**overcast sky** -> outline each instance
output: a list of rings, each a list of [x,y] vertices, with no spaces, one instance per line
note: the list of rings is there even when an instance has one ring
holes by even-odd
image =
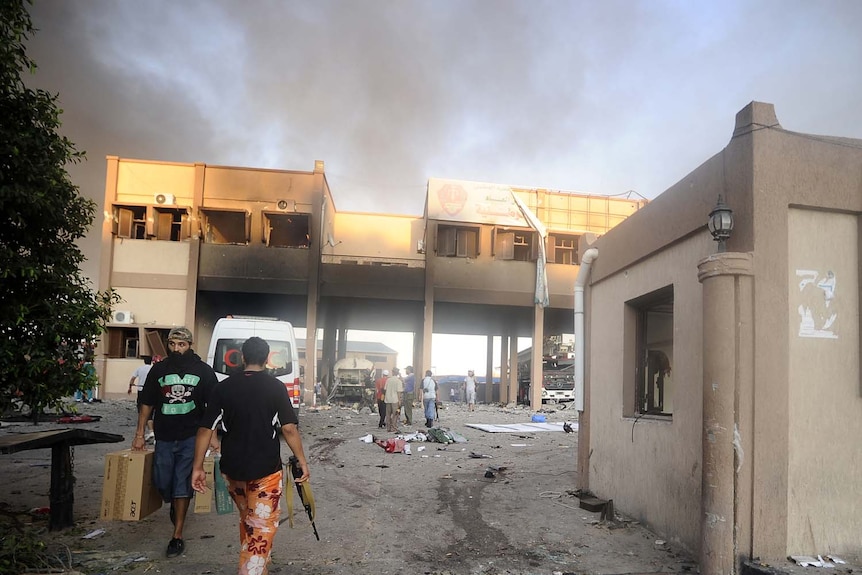
[[[428,177],[452,178],[609,195],[633,191],[652,199],[728,144],[736,112],[753,100],[772,102],[783,127],[794,131],[862,138],[862,1],[854,0],[607,0],[599,1],[483,0],[247,0],[34,0],[33,21],[39,30],[28,46],[39,67],[33,84],[60,94],[65,132],[90,159],[70,172],[85,194],[101,202],[104,194],[105,156],[310,171],[322,159],[338,210],[422,214]],[[84,272],[95,273],[97,243],[84,243],[91,260]]]

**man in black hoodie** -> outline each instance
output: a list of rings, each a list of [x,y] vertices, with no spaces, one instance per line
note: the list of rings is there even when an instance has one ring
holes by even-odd
[[[191,331],[183,326],[170,330],[168,338],[169,356],[151,368],[141,393],[141,404],[135,437],[132,443],[132,450],[144,450],[146,423],[152,413],[156,444],[153,469],[153,481],[165,501],[170,503],[170,517],[173,524],[173,534],[166,551],[166,557],[176,557],[184,552],[183,527],[193,492],[191,478],[196,434],[207,403],[218,381],[213,369],[203,361],[191,348],[193,337]]]

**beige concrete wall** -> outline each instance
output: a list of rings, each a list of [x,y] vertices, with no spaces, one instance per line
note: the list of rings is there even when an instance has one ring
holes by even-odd
[[[190,250],[190,242],[182,242],[147,240],[131,240],[119,238],[114,238],[113,273],[131,273],[148,274],[152,273],[187,276]]]
[[[133,312],[135,323],[141,325],[148,324],[158,326],[184,325],[185,321],[186,301],[186,290],[172,289],[154,289],[127,287],[115,288],[123,301],[115,309],[127,309]]]
[[[701,510],[702,348],[701,288],[696,271],[699,260],[714,250],[712,238],[704,231],[654,254],[649,258],[628,267],[592,286],[590,310],[590,354],[587,377],[590,381],[590,490],[603,498],[613,499],[618,510],[647,523],[660,534],[693,550],[698,549]],[[634,338],[633,327],[625,302],[669,285],[674,285],[673,380],[673,417],[624,417],[626,381],[634,381],[634,357],[624,359],[625,338]]]
[[[165,326],[184,324],[187,304],[187,278],[191,244],[187,242],[176,242],[141,240],[125,240],[114,238],[114,269],[112,275],[112,285],[123,300],[114,309],[132,311],[136,324],[147,324]]]
[[[424,262],[425,256],[417,251],[417,243],[423,239],[424,231],[421,224],[423,220],[414,216],[339,212],[334,216],[333,237],[335,246],[324,245],[324,254],[347,258],[361,258],[365,257],[389,260],[408,260]]]
[[[314,175],[310,172],[304,172],[216,166],[207,165],[204,186],[204,205],[212,207],[226,207],[232,204],[244,206],[257,203],[261,209],[276,211],[278,199],[295,200],[297,207],[296,211],[310,213],[314,202],[319,196],[319,190],[316,189]]]
[[[820,554],[830,552],[842,555],[860,552],[859,526],[862,509],[860,486],[862,469],[862,394],[860,389],[859,340],[859,265],[857,216],[853,215],[792,208],[788,213],[788,283],[789,377],[788,392],[789,414],[789,465],[787,522],[787,554]],[[834,275],[834,291],[830,290],[829,271]]]
[[[144,364],[143,360],[137,359],[108,359],[106,362],[106,374],[103,381],[100,382],[99,397],[104,398],[106,394],[110,394],[114,396],[125,395],[128,389],[129,380],[136,368]],[[130,397],[135,398],[134,389]]]
[[[121,159],[118,166],[116,202],[134,204],[154,204],[154,195],[159,194],[172,194],[176,196],[176,204],[190,206],[193,202],[195,170],[194,165]]]
[[[790,273],[789,206],[810,206],[820,210],[859,214],[862,210],[862,154],[858,145],[846,145],[839,139],[793,133],[779,130],[756,130],[751,134],[754,176],[752,196],[751,231],[754,239],[756,276],[755,283],[755,399],[754,490],[752,526],[754,555],[767,559],[781,558],[796,550],[789,547],[790,542],[809,536],[807,526],[803,526],[803,533],[793,532],[788,511],[796,496],[791,488],[791,430],[797,431],[789,400],[791,332],[788,327],[791,307],[788,285],[797,281]],[[853,522],[841,524],[836,520],[830,528],[858,538],[859,522],[857,517]],[[848,455],[853,452],[858,441],[842,441]],[[824,228],[799,239],[804,242],[828,231]],[[839,501],[836,505],[847,505],[848,501]]]

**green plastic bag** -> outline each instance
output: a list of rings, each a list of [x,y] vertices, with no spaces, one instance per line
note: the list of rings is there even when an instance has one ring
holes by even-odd
[[[216,508],[217,514],[222,515],[234,512],[234,504],[231,496],[229,492],[227,483],[220,471],[220,457],[216,457],[214,461],[214,485]]]

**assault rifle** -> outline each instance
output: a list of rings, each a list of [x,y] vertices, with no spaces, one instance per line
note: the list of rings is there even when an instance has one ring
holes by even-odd
[[[314,501],[310,486],[307,481],[302,483],[295,483],[300,500],[303,505],[310,520],[313,530],[315,536],[318,541],[320,540],[318,532],[315,523],[315,512]],[[292,480],[302,476],[303,473],[297,457],[291,454],[288,461]]]

